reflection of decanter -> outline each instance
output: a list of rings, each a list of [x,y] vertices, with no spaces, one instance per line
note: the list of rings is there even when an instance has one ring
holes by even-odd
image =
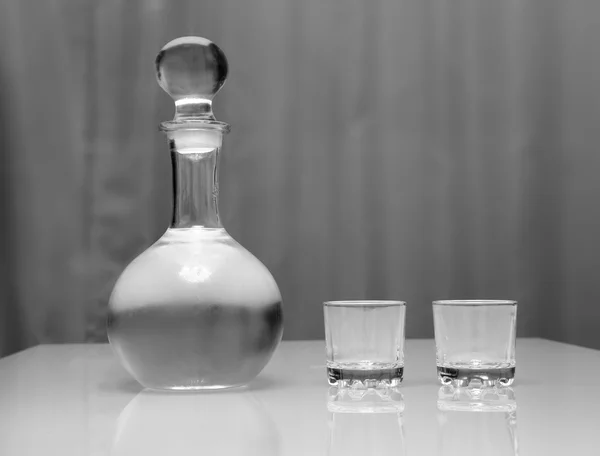
[[[282,331],[281,295],[273,277],[262,263],[233,239],[221,225],[218,210],[218,164],[223,135],[229,130],[229,125],[215,120],[212,110],[212,98],[222,86],[227,75],[227,62],[222,50],[204,38],[184,37],[168,43],[156,58],[158,84],[176,101],[175,120],[161,123],[161,127],[168,137],[173,167],[174,205],[172,224],[163,236],[130,264],[118,279],[110,299],[108,325],[109,340],[124,366],[145,387],[157,389],[198,389],[231,387],[247,383],[257,375],[268,362],[281,339]]]
[[[439,411],[438,420],[440,427],[439,456],[467,456],[471,455],[502,456],[518,456],[516,402],[513,390],[508,387],[475,389],[444,386],[439,390],[437,406]]]
[[[394,454],[400,456],[405,454],[405,445],[402,416],[404,409],[404,403],[402,393],[396,388],[366,389],[361,390],[330,388],[327,407],[330,414],[330,434],[328,450],[328,456],[354,456]]]
[[[218,394],[169,394],[149,390],[145,390],[136,396],[122,411],[118,421],[113,441],[111,456],[130,456],[134,455],[155,456],[175,456],[196,454],[217,455],[246,455],[279,456],[280,452],[279,436],[274,423],[256,396],[249,392],[229,392]]]

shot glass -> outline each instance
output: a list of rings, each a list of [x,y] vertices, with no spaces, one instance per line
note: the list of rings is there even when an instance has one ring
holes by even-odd
[[[403,377],[404,364],[405,314],[406,309],[405,302],[399,301],[329,301],[324,303],[324,309],[328,382],[331,386],[361,388],[374,388],[400,385]]]
[[[504,300],[446,300],[433,302],[433,309],[438,377],[442,384],[458,387],[475,387],[508,386],[513,383],[515,372],[515,350],[517,302]]]

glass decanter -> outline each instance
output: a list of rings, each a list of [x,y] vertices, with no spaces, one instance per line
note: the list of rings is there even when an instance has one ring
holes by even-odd
[[[108,335],[112,347],[125,368],[145,387],[155,389],[182,390],[227,388],[246,384],[259,374],[270,359],[281,339],[283,329],[281,295],[275,280],[264,265],[230,236],[220,223],[218,207],[218,165],[223,135],[229,131],[229,125],[216,120],[212,112],[212,100],[225,81],[228,69],[227,61],[221,49],[207,39],[196,37],[183,37],[172,41],[163,48],[156,58],[157,79],[161,87],[174,99],[176,109],[175,119],[160,124],[170,143],[173,171],[174,202],[172,223],[161,238],[129,264],[116,283],[109,302]]]

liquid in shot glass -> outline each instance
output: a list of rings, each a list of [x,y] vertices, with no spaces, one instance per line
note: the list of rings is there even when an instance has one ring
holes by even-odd
[[[510,386],[514,380],[516,362],[515,355],[517,302],[505,300],[445,300],[433,302],[433,309],[438,377],[442,384],[463,387]]]
[[[394,386],[399,386],[403,380],[404,364],[405,317],[406,306],[404,301],[327,301],[324,305],[328,381],[330,385],[341,387],[368,388]]]

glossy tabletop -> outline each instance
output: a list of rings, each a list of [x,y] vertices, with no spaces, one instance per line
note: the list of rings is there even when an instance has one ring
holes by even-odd
[[[0,360],[0,455],[92,456],[109,455],[226,455],[270,456],[341,455],[516,455],[599,455],[600,422],[599,407],[600,351],[537,339],[519,339],[517,345],[517,369],[514,392],[516,411],[451,411],[439,409],[440,388],[436,376],[434,344],[432,340],[407,340],[404,383],[399,390],[378,394],[347,391],[343,393],[327,385],[324,362],[324,343],[320,341],[282,343],[268,366],[249,387],[214,393],[156,393],[144,390],[121,368],[108,345],[42,345]]]

